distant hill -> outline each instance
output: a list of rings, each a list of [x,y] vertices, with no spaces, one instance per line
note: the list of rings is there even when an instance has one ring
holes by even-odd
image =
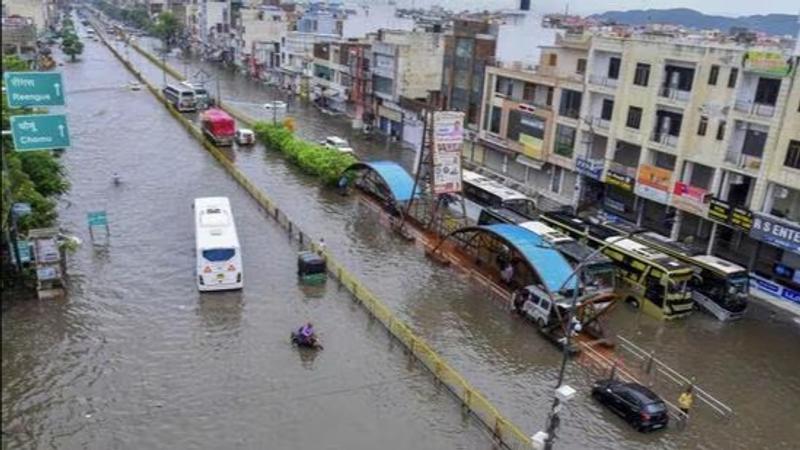
[[[752,30],[764,32],[773,35],[788,35],[796,36],[798,32],[798,19],[796,15],[782,14],[775,14],[744,16],[734,18],[730,17],[711,15],[707,15],[691,9],[683,8],[674,9],[659,9],[616,11],[610,11],[590,17],[604,21],[612,21],[620,24],[637,25],[644,25],[650,23],[667,23],[699,29],[719,29],[726,32],[732,27],[745,27]]]

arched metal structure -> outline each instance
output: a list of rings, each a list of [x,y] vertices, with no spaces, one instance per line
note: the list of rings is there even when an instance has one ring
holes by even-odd
[[[490,225],[469,226],[458,229],[445,236],[439,244],[441,246],[446,240],[459,235],[474,234],[470,238],[462,241],[468,246],[479,247],[475,243],[476,237],[487,235],[493,239],[502,243],[517,253],[525,265],[538,279],[546,290],[552,294],[561,291],[568,291],[578,287],[577,277],[572,277],[573,268],[561,254],[561,253],[542,240],[540,236],[524,228],[509,224],[494,224]]]
[[[398,216],[402,215],[401,204],[409,202],[413,198],[412,193],[414,189],[414,180],[402,166],[392,161],[374,161],[370,162],[358,162],[350,165],[343,173],[358,172],[355,183],[358,188],[381,201],[393,215]],[[419,190],[415,196],[419,196]]]

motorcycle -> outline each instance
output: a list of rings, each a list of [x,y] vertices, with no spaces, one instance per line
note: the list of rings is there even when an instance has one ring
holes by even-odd
[[[309,338],[305,338],[296,331],[292,331],[290,337],[292,344],[304,348],[317,349],[321,350],[324,348],[315,335]]]

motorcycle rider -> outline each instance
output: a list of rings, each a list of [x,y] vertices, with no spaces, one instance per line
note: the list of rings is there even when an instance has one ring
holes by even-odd
[[[306,324],[300,327],[297,334],[300,344],[312,346],[316,344],[316,337],[315,332],[313,328],[313,324],[311,322],[307,322]]]

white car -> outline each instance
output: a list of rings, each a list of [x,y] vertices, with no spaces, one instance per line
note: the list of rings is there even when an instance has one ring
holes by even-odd
[[[354,150],[350,147],[349,143],[345,140],[336,136],[327,136],[321,143],[324,147],[336,150],[340,152],[347,153],[354,153]]]
[[[253,145],[255,142],[255,136],[253,130],[241,128],[236,130],[235,137],[237,144],[242,145]]]
[[[286,109],[288,105],[284,102],[279,100],[275,100],[275,101],[268,102],[262,106],[264,107],[264,108],[269,110],[276,109]]]

